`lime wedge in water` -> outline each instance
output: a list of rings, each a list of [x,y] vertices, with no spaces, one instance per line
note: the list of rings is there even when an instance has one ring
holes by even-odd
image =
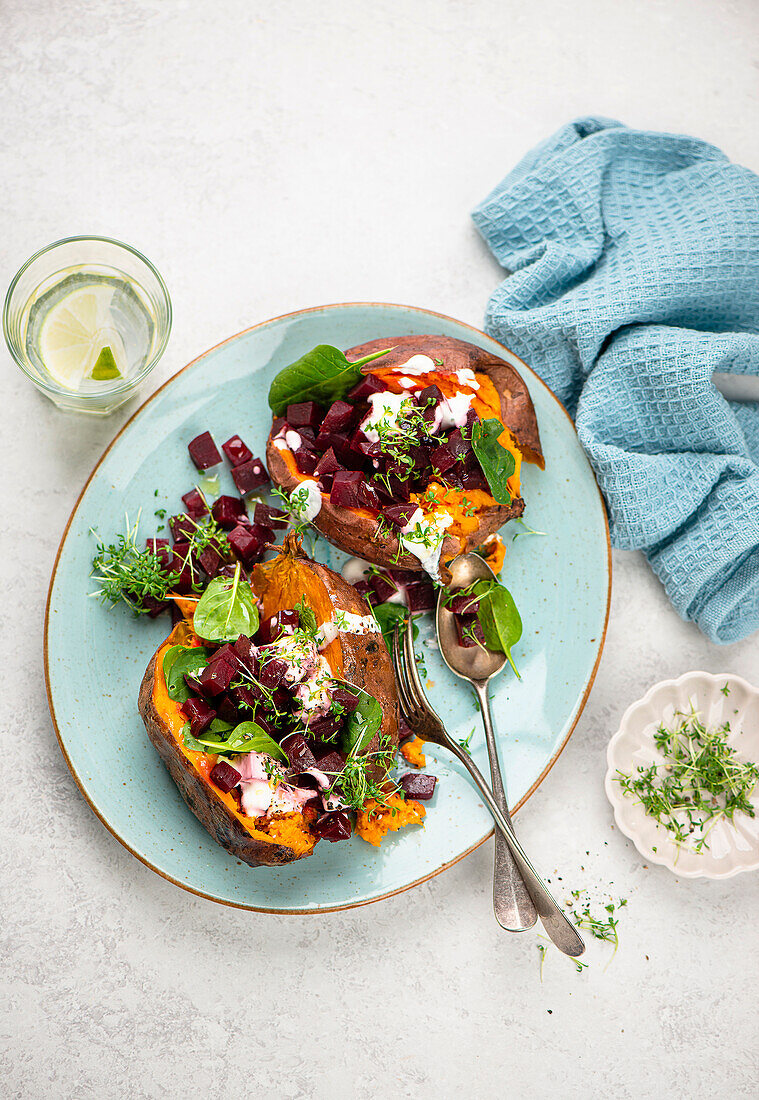
[[[110,346],[105,346],[101,351],[90,375],[92,379],[98,381],[123,377],[117,365]]]
[[[54,381],[70,390],[78,390],[85,378],[106,379],[124,375],[125,353],[121,337],[114,325],[110,307],[113,296],[112,287],[91,285],[76,288],[54,305],[42,322],[39,338],[39,352],[46,369]],[[98,367],[110,373],[93,374]],[[107,361],[101,362],[107,351]]]

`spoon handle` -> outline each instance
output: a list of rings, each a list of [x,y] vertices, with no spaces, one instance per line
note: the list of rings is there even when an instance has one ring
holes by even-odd
[[[469,773],[494,819],[498,830],[502,833],[533,901],[545,929],[552,942],[565,954],[575,957],[584,954],[585,946],[579,934],[555,900],[529,860],[514,832],[513,827],[502,814],[482,774],[469,756],[456,741],[449,737],[445,741],[446,746],[459,760]]]
[[[500,830],[496,830],[495,839],[493,887],[493,904],[495,917],[500,926],[509,931],[522,931],[534,926],[537,920],[537,911],[513,857],[507,841]],[[472,681],[479,700],[488,751],[493,797],[507,823],[513,828],[502,778],[486,682]]]

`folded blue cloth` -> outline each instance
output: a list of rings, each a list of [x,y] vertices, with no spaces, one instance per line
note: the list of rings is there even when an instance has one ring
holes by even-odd
[[[487,309],[485,330],[526,359],[570,410],[607,502],[613,546],[643,549],[680,616],[694,620],[714,642],[734,642],[759,628],[759,404],[728,402],[711,382],[713,372],[759,373],[759,176],[730,162],[718,149],[690,137],[632,130],[606,118],[588,118],[571,123],[531,152],[473,212],[473,219],[498,261],[512,273],[494,292]]]

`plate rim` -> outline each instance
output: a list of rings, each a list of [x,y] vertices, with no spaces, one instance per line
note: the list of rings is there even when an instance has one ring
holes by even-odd
[[[231,908],[275,915],[298,916],[335,913],[358,908],[389,899],[421,885],[452,867],[485,843],[494,833],[494,828],[456,857],[413,881],[374,897],[356,900],[346,904],[309,908],[274,908],[223,899],[198,889],[170,875],[133,848],[111,825],[91,800],[70,759],[58,726],[49,676],[49,637],[51,602],[60,560],[72,522],[92,481],[111,450],[132,423],[155,398],[182,374],[204,358],[228,344],[258,329],[287,319],[330,310],[354,308],[387,308],[421,314],[450,322],[505,348],[556,403],[576,435],[576,428],[564,405],[537,373],[508,347],[478,328],[449,315],[421,307],[388,302],[352,301],[325,304],[286,312],[250,326],[222,340],[199,354],[174,373],[140,404],[125,422],[97,460],[76,499],[62,533],[52,568],[45,608],[43,643],[43,659],[46,693],[51,720],[61,753],[80,793],[89,807],[108,832],[138,861],[165,880],[194,895]],[[612,581],[612,566],[609,524],[605,502],[593,470],[587,461],[601,507],[606,539],[606,607],[597,655],[571,726],[535,781],[511,810],[513,816],[524,805],[551,771],[570,739],[584,710],[597,674],[605,643],[610,613]]]

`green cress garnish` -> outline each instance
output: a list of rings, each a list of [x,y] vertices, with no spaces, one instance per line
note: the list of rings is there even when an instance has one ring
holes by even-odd
[[[393,348],[376,352],[350,363],[342,351],[332,345],[319,345],[279,372],[271,383],[268,400],[274,416],[284,415],[289,404],[312,400],[326,407],[344,396],[363,378],[361,366],[387,355]]]
[[[714,730],[707,729],[701,721],[698,713],[692,705],[689,712],[675,712],[673,729],[660,724],[654,736],[654,741],[665,762],[661,764],[640,765],[634,775],[618,771],[615,778],[625,793],[637,798],[646,812],[667,830],[678,847],[687,847],[698,853],[708,848],[708,834],[719,820],[733,821],[736,811],[755,818],[755,809],[749,797],[759,778],[759,768],[752,762],[742,763],[726,740],[731,731],[729,721]]]

